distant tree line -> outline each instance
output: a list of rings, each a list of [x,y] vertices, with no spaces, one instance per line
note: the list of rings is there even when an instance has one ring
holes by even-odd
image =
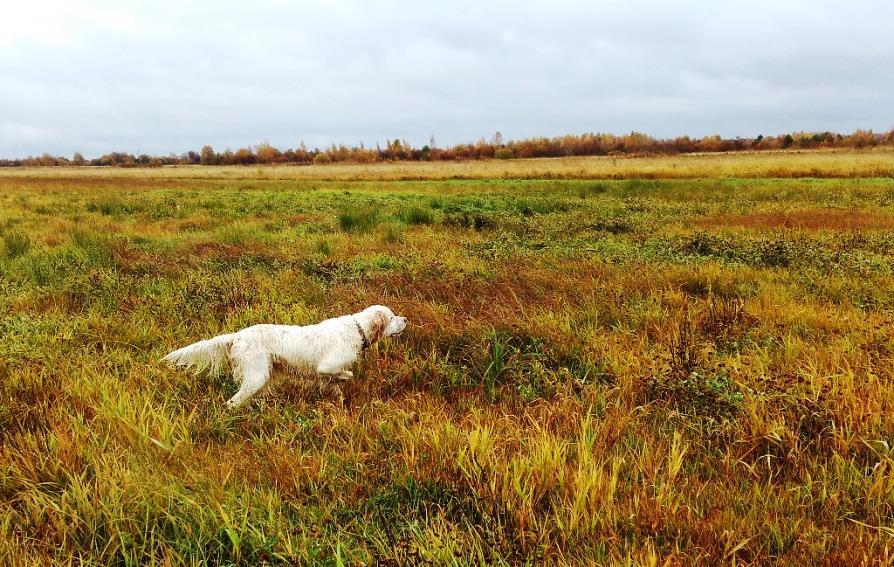
[[[406,141],[397,139],[375,147],[336,145],[308,150],[302,142],[297,148],[281,150],[267,143],[249,147],[219,152],[206,145],[199,152],[191,151],[178,155],[156,156],[114,152],[87,161],[79,152],[70,158],[48,154],[20,159],[0,159],[0,167],[33,166],[82,166],[155,167],[174,165],[324,164],[341,162],[366,163],[385,161],[435,161],[580,156],[678,154],[803,149],[848,148],[861,149],[882,146],[894,146],[894,130],[877,134],[870,130],[858,130],[850,134],[798,132],[776,136],[758,136],[754,138],[722,138],[718,135],[695,138],[684,136],[668,139],[660,139],[636,132],[624,135],[597,133],[534,138],[504,142],[499,131],[488,140],[482,138],[475,143],[460,144],[445,148],[438,148],[433,138],[423,147],[414,147]]]

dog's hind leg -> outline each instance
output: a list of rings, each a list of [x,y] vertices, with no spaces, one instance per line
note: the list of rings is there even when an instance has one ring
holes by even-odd
[[[227,403],[228,407],[235,408],[240,406],[264,387],[270,379],[272,364],[271,355],[264,353],[255,353],[251,354],[242,352],[231,357],[234,377],[240,384],[239,390]]]

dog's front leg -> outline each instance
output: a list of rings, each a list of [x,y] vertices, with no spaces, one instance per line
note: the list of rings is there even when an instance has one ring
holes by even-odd
[[[353,362],[353,358],[348,355],[341,354],[339,355],[331,355],[321,361],[315,369],[317,374],[321,377],[340,380],[346,380],[353,377],[353,373],[347,369]]]
[[[318,393],[323,398],[335,400],[340,406],[344,407],[344,402],[345,398],[339,382],[352,378],[353,374],[348,371],[344,371],[337,376],[327,375],[318,375]]]
[[[344,408],[345,400],[344,394],[339,384],[335,382],[330,382],[327,386],[322,394],[326,398],[332,400],[340,406]]]
[[[332,397],[336,399],[340,405],[344,406],[344,396],[339,383],[353,378],[354,374],[345,368],[353,362],[348,356],[340,356],[338,357],[330,357],[324,360],[317,366],[316,371],[321,381],[327,384],[325,387],[325,394],[321,391],[326,397]]]

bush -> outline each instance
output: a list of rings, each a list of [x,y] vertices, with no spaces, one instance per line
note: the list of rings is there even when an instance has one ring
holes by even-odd
[[[494,159],[511,159],[515,157],[512,149],[508,148],[500,148],[494,151]]]
[[[322,165],[329,164],[333,161],[329,155],[324,153],[321,153],[316,155],[313,159],[313,164],[318,165]]]

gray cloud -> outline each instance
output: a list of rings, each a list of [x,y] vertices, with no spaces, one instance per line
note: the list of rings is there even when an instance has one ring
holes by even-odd
[[[441,144],[468,141],[500,129],[507,138],[595,131],[627,132],[635,129],[659,136],[720,134],[748,136],[800,129],[849,131],[858,128],[894,128],[894,45],[888,38],[894,4],[884,1],[620,2],[533,1],[529,2],[314,2],[260,1],[252,3],[194,2],[119,3],[94,1],[73,5],[62,0],[11,8],[9,31],[0,38],[0,157],[42,153],[95,155],[114,150],[156,153],[179,152],[209,143],[220,149],[267,141],[279,145],[376,142],[400,136],[421,145],[433,134]]]

